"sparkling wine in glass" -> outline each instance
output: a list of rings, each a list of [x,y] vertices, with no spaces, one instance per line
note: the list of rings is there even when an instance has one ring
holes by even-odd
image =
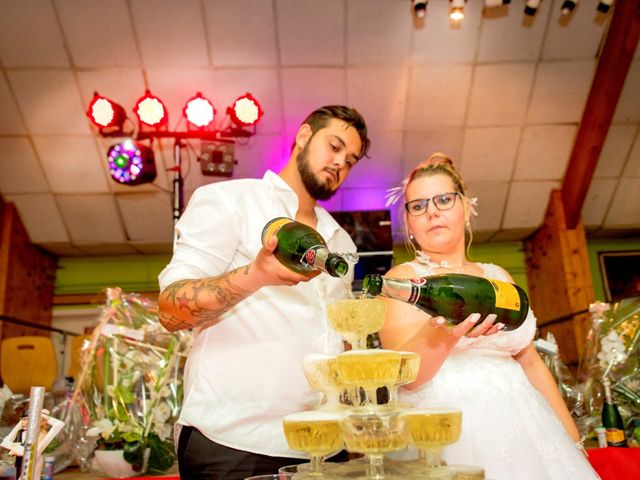
[[[421,356],[415,352],[410,352],[400,351],[401,361],[399,370],[399,374],[395,383],[395,385],[388,386],[389,394],[389,402],[393,404],[398,402],[398,395],[397,391],[398,387],[412,382],[416,380],[419,371]]]
[[[343,416],[335,412],[319,411],[305,411],[284,416],[283,425],[284,432],[288,444],[291,449],[304,452],[310,456],[310,467],[305,477],[330,478],[323,473],[324,457],[337,452],[343,448],[343,437],[340,423]]]
[[[349,451],[364,454],[368,457],[369,461],[368,475],[364,478],[373,480],[392,479],[396,477],[385,474],[383,459],[385,453],[400,450],[406,447],[408,443],[408,435],[402,415],[397,411],[381,409],[348,412],[341,423],[346,447]]]
[[[320,354],[307,354],[303,360],[303,368],[304,374],[311,388],[323,393],[325,400],[321,408],[324,410],[340,410],[342,407],[340,403],[340,394],[342,388],[338,374],[336,356]]]
[[[441,408],[429,408],[404,411],[402,415],[406,423],[410,438],[410,443],[420,451],[423,463],[428,468],[439,467],[442,463],[441,455],[443,447],[458,441],[461,433],[462,413],[460,409],[445,407]]]
[[[376,392],[377,388],[394,384],[399,376],[401,357],[400,353],[391,350],[377,349],[369,350],[352,350],[339,354],[336,358],[337,369],[342,385],[365,389],[365,404],[377,404]]]
[[[362,350],[366,349],[366,336],[380,330],[384,324],[386,312],[386,304],[384,300],[373,298],[342,299],[326,306],[329,320],[334,329],[348,342],[349,342],[354,350]]]

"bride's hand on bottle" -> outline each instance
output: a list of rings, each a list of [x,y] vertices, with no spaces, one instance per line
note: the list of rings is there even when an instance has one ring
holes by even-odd
[[[492,335],[504,329],[504,325],[501,323],[495,324],[496,314],[489,314],[484,320],[480,321],[481,314],[475,313],[468,316],[465,320],[454,326],[448,325],[446,319],[440,316],[436,317],[432,317],[430,321],[433,326],[448,328],[450,334],[458,338],[465,337],[473,338]]]

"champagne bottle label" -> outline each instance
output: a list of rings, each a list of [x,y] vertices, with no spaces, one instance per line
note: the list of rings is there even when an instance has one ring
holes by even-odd
[[[411,292],[407,301],[409,303],[415,305],[419,299],[420,295],[421,286],[427,283],[425,278],[415,278],[410,280],[411,288]]]
[[[293,222],[293,220],[289,218],[281,217],[283,218],[277,218],[269,222],[265,228],[262,235],[262,243],[264,244],[274,235],[285,225],[289,223]]]
[[[612,446],[616,446],[621,445],[625,443],[625,435],[624,431],[616,428],[606,428],[606,435],[607,443]]]
[[[324,266],[326,263],[328,251],[325,246],[321,245],[317,245],[310,248],[305,252],[301,259],[301,263],[306,266],[312,268],[318,266]]]
[[[495,293],[495,306],[500,308],[517,311],[520,311],[520,298],[517,290],[513,284],[493,279],[489,279]]]

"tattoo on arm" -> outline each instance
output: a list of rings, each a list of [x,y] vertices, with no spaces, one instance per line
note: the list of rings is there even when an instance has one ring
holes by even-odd
[[[218,322],[220,316],[249,296],[251,292],[236,285],[233,280],[240,275],[247,275],[249,271],[248,265],[219,276],[210,278],[182,280],[170,284],[161,294],[164,299],[165,307],[160,309],[158,314],[162,324],[171,331],[196,327],[206,328]]]

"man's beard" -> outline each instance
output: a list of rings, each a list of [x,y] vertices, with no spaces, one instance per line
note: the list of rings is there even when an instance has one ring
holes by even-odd
[[[298,154],[296,160],[297,167],[303,183],[310,196],[317,200],[329,200],[337,191],[333,190],[326,184],[321,183],[311,170],[308,159],[309,151],[308,147],[310,143],[311,138]]]

